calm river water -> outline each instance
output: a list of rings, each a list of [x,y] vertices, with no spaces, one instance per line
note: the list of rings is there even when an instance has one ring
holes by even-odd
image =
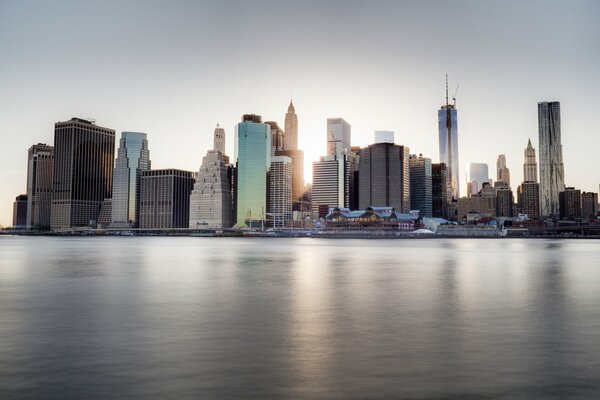
[[[298,399],[600,399],[600,240],[372,240],[101,237],[96,238],[0,237],[0,398],[89,399],[101,398]]]

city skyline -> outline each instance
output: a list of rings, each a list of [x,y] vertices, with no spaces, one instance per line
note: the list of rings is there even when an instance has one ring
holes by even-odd
[[[537,102],[560,101],[565,185],[597,193],[599,178],[594,169],[593,146],[584,145],[594,137],[594,96],[600,85],[593,72],[600,66],[600,56],[592,51],[599,29],[592,19],[600,5],[582,1],[564,5],[533,2],[480,6],[466,1],[442,12],[429,5],[379,2],[371,6],[355,3],[316,5],[306,12],[298,5],[284,4],[269,11],[275,26],[292,23],[285,39],[272,38],[268,30],[252,30],[247,38],[239,34],[245,19],[268,11],[270,3],[259,2],[251,6],[241,3],[191,5],[178,3],[171,7],[130,2],[124,8],[139,11],[140,19],[126,25],[127,13],[113,14],[110,4],[69,5],[71,14],[89,16],[80,20],[68,19],[73,25],[90,27],[74,37],[60,26],[67,3],[29,7],[18,4],[0,5],[0,38],[0,49],[6,60],[0,68],[4,96],[0,97],[3,157],[0,162],[0,225],[10,225],[14,197],[26,192],[27,149],[38,142],[53,145],[53,123],[75,117],[95,117],[99,124],[118,131],[147,131],[154,167],[197,171],[207,150],[211,148],[214,126],[219,122],[231,139],[240,116],[250,111],[282,125],[291,96],[298,119],[298,148],[305,151],[304,178],[310,183],[312,163],[326,152],[326,118],[344,118],[352,127],[352,146],[368,146],[374,130],[395,130],[397,143],[438,162],[437,110],[444,100],[444,73],[461,86],[456,100],[460,113],[459,146],[461,195],[466,194],[465,166],[474,161],[495,165],[496,155],[505,153],[514,188],[522,181],[522,146],[530,137],[537,150]],[[243,68],[230,61],[253,53],[250,49],[234,50],[248,40],[263,43],[261,48],[279,57],[292,50],[296,56],[260,67]],[[337,34],[319,29],[309,33],[301,27],[312,17],[322,22],[338,11],[352,19],[345,26],[333,21]],[[457,39],[451,52],[436,42],[441,30],[434,22],[443,18],[455,20]],[[434,20],[423,28],[403,22],[429,15]],[[143,38],[146,32],[155,39],[165,32],[168,38],[183,45],[170,47],[171,40],[153,42]],[[400,23],[390,26],[385,14],[400,16]],[[203,28],[195,28],[192,16],[206,20]],[[298,22],[283,18],[290,10],[298,14]],[[151,33],[162,15],[166,25]],[[232,140],[227,141],[226,154],[234,154]],[[495,124],[500,107],[503,113],[502,124]],[[187,46],[203,56],[191,58]],[[501,16],[510,22],[511,29],[506,31]],[[42,68],[36,60],[41,57],[47,59]],[[470,38],[475,30],[480,33],[478,40]],[[169,29],[179,22],[182,29]],[[350,55],[350,61],[342,60],[344,54]],[[496,12],[497,18],[485,19]],[[287,40],[292,47],[282,47]]]

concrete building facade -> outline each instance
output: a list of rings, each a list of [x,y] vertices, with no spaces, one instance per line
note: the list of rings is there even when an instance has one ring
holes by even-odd
[[[45,144],[39,143],[30,147],[28,151],[27,186],[27,209],[26,224],[27,228],[42,227],[49,227],[51,223],[51,210],[53,185],[54,155],[54,147]]]

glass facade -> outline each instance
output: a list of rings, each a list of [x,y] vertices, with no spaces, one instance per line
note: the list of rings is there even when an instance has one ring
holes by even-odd
[[[471,184],[471,195],[475,195],[481,190],[483,183],[489,181],[489,171],[487,163],[469,163],[469,181]]]
[[[433,217],[432,206],[432,166],[431,159],[423,157],[421,156],[411,155],[409,160],[410,170],[410,184],[411,206],[411,210],[419,210],[422,217]]]
[[[118,227],[137,226],[139,218],[139,185],[141,172],[150,170],[151,166],[149,155],[148,143],[146,133],[136,132],[122,132],[116,162],[113,179],[112,226]]]
[[[253,115],[254,121],[244,120],[236,126],[235,143],[237,166],[237,202],[236,225],[250,225],[254,221],[265,221],[265,215],[267,211],[267,174],[270,168],[271,156],[271,130],[270,126],[261,122],[253,122],[261,119]]]
[[[460,197],[459,176],[458,138],[457,133],[457,111],[453,105],[444,105],[438,112],[439,134],[439,162],[447,165],[447,171],[448,187],[453,198],[457,199]]]
[[[342,118],[329,118],[327,121],[327,155],[334,155],[347,154],[351,149],[351,125]]]

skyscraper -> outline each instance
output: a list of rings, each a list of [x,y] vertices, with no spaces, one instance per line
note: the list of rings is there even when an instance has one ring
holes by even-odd
[[[457,199],[460,197],[459,176],[458,138],[457,133],[457,111],[455,101],[453,97],[454,104],[449,104],[448,99],[448,80],[446,74],[446,104],[441,106],[438,112],[439,146],[440,163],[446,164],[447,168],[447,177],[449,189],[452,198]]]
[[[561,135],[560,102],[539,102],[538,108],[539,147],[540,163],[540,193],[541,213],[543,217],[559,218],[559,193],[565,191],[563,160],[562,154]]]
[[[410,167],[410,208],[414,210],[419,210],[422,217],[432,217],[432,166],[431,159],[423,157],[421,153],[418,157],[415,155],[410,155],[409,163]]]
[[[54,173],[51,212],[51,228],[64,228],[86,226],[98,219],[100,208],[104,200],[111,197],[114,162],[115,130],[98,126],[92,121],[77,118],[73,118],[68,121],[55,123],[54,150]]]
[[[146,133],[136,132],[122,132],[113,176],[113,187],[112,206],[111,227],[137,227],[139,220],[139,184],[142,171],[146,171],[151,169],[151,162],[149,156],[148,142]]]
[[[258,227],[257,223],[262,225],[266,219],[267,207],[267,175],[269,171],[271,159],[271,127],[263,123],[260,115],[248,114],[243,116],[242,121],[236,127],[236,205],[237,209],[236,226],[243,226]]]
[[[328,208],[337,207],[348,207],[349,201],[349,164],[344,154],[339,155],[330,155],[321,157],[320,161],[313,162],[312,206],[312,213],[315,218],[321,218],[327,215]]]
[[[203,158],[202,164],[198,173],[198,177],[190,195],[190,205],[189,228],[227,228],[232,226],[232,206],[231,187],[229,178],[230,172],[230,166],[226,163],[224,154],[217,150],[209,150]]]
[[[409,157],[409,147],[386,143],[376,143],[360,150],[359,183],[359,208],[364,209],[371,206],[381,207],[386,206],[394,207],[397,212],[408,213],[411,208]]]
[[[341,118],[329,118],[327,121],[327,155],[346,154],[351,148],[351,125]]]
[[[160,229],[187,228],[189,225],[189,208],[190,193],[193,187],[194,181],[192,172],[175,169],[164,169],[160,170],[154,170],[142,171],[140,182],[140,204],[139,227],[147,229]]]
[[[530,219],[538,219],[540,216],[539,189],[539,184],[535,182],[531,181],[524,181],[518,188],[517,196],[520,212],[527,215]]]
[[[26,194],[21,194],[15,198],[15,202],[13,204],[13,228],[25,228],[27,221],[27,216],[28,198]]]
[[[439,163],[435,164],[432,164],[432,213],[433,217],[442,218],[448,218],[448,190],[446,171],[446,165],[443,163]]]
[[[273,121],[266,121],[265,124],[269,125],[271,130],[271,157],[275,156],[277,151],[284,151],[285,137],[285,133],[278,124],[277,122]]]
[[[285,117],[284,130],[285,128],[284,148],[286,150],[298,150],[298,119],[295,110],[294,106],[291,100]]]
[[[561,219],[572,220],[582,218],[581,201],[581,191],[572,187],[566,187],[565,190],[559,193],[559,203],[560,215],[559,213]]]
[[[502,181],[500,184],[496,184],[494,188],[496,192],[496,217],[513,217],[513,212],[514,198],[513,193],[508,184]]]
[[[506,157],[503,153],[498,156],[497,163],[497,181],[500,181],[506,183],[506,185],[510,187],[510,172],[508,167],[507,169],[506,161]]]
[[[28,151],[27,192],[27,210],[26,225],[28,228],[37,227],[50,227],[51,218],[51,209],[53,182],[54,156],[54,148],[45,144],[39,143],[30,147]]]
[[[273,227],[278,228],[283,228],[288,226],[292,218],[292,158],[285,156],[275,156],[271,158],[270,183],[270,210],[273,220]]]
[[[524,177],[523,182],[533,182],[538,183],[537,172],[537,166],[535,150],[531,145],[531,141],[529,138],[527,146],[524,151],[524,158],[523,171]]]
[[[485,163],[469,163],[469,171],[470,195],[476,195],[481,190],[483,183],[489,181],[489,176],[488,165]]]
[[[582,214],[582,218],[586,220],[594,220],[596,215],[598,212],[598,193],[588,192],[581,192]]]
[[[304,152],[298,149],[298,120],[293,103],[291,100],[285,118],[285,129],[283,150],[274,151],[276,156],[286,156],[292,158],[292,207],[294,211],[306,211],[301,209],[304,207],[302,199],[304,192]]]

